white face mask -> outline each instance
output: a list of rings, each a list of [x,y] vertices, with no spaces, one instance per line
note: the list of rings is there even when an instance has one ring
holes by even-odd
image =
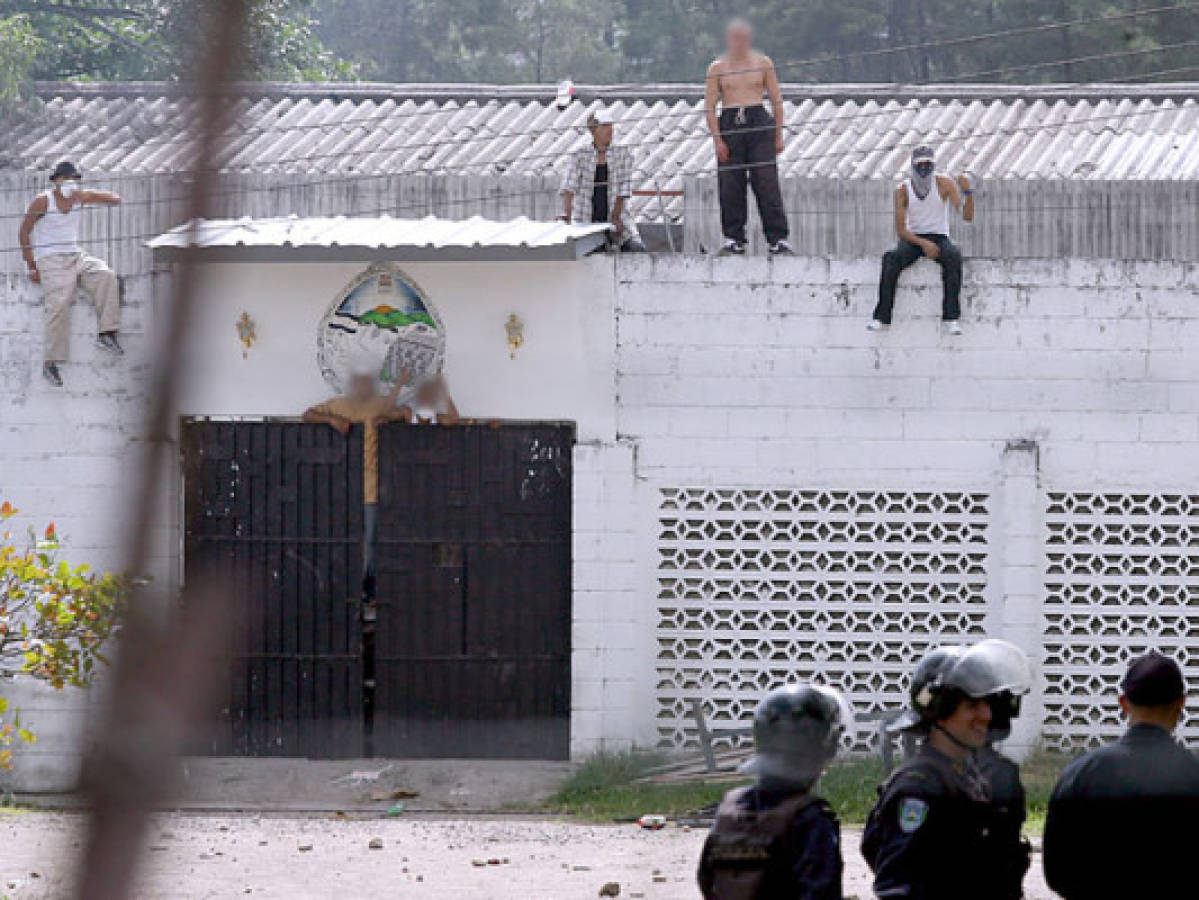
[[[79,182],[72,180],[66,180],[58,186],[59,193],[66,199],[69,199],[75,195],[80,188]]]

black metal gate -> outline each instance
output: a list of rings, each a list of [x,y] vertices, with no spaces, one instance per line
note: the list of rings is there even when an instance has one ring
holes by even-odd
[[[362,437],[358,428],[347,438],[328,428],[287,422],[226,422],[195,420],[183,426],[185,486],[185,580],[216,567],[234,580],[244,631],[230,635],[234,660],[230,693],[207,749],[214,755],[359,757],[363,748],[363,684],[360,625],[362,558]]]
[[[570,677],[571,466],[574,426],[547,424],[415,428],[396,425],[380,429],[380,488],[376,612],[362,626],[361,583],[362,482],[360,429],[346,439],[327,427],[283,422],[218,422],[200,420],[185,422],[185,577],[215,564],[234,575],[248,626],[238,640],[232,690],[221,721],[206,749],[217,755],[338,756],[566,758],[569,747]]]
[[[378,547],[378,614],[375,662],[377,684],[373,728],[375,754],[404,757],[450,757],[566,758],[569,751],[571,599],[571,464],[574,430],[570,425],[526,424],[495,428],[479,425],[445,428],[385,428],[380,437],[380,521]]]

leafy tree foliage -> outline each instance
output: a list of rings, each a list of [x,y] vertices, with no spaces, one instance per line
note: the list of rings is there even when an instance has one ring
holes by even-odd
[[[16,15],[0,19],[0,115],[16,107],[28,95],[30,83],[29,74],[34,60],[43,47],[26,16]]]
[[[1193,47],[1157,52],[1142,52],[1199,38],[1199,12],[1186,0],[1172,0],[1179,10],[1054,28],[1056,23],[1118,15],[1171,4],[1171,0],[729,0],[322,0],[314,6],[319,35],[336,53],[357,63],[364,76],[377,80],[547,82],[569,77],[577,81],[694,81],[702,78],[708,61],[718,52],[722,27],[732,15],[745,16],[757,25],[758,44],[774,57],[784,81],[915,81],[944,80],[1030,82],[1143,79],[1173,80],[1199,77],[1199,52]],[[1039,29],[1005,37],[971,38],[1014,29]]]
[[[203,32],[204,17],[213,11],[213,4],[191,0],[30,0],[23,2],[0,0],[0,15],[19,14],[40,41],[37,52],[20,71],[32,78],[50,80],[168,80],[180,77],[197,52],[222,54],[227,48],[198,48],[194,43]],[[353,67],[327,50],[316,36],[311,10],[314,0],[253,0],[252,24],[245,47],[251,77],[285,80],[324,80],[353,77]]]
[[[662,0],[254,0],[253,27],[246,41],[251,77],[286,80],[330,80],[552,82],[565,78],[594,82],[698,81],[719,49],[723,24],[736,14],[756,22],[759,46],[774,57],[783,80],[830,82],[1178,80],[1199,78],[1199,51],[1186,43],[1199,39],[1199,10],[1188,0]],[[213,3],[189,0],[0,0],[0,105],[13,103],[30,79],[169,79],[179,77],[195,50],[220,54],[224,49],[192,46]]]
[[[3,695],[4,678],[15,673],[27,673],[60,690],[69,686],[84,687],[90,684],[99,666],[107,662],[102,650],[119,624],[126,587],[116,576],[94,574],[85,566],[72,566],[57,556],[58,540],[54,525],[50,523],[40,538],[31,532],[26,547],[17,548],[9,531],[0,536],[0,770],[11,765],[13,743],[17,740],[33,743],[35,735],[21,724],[19,713]],[[0,503],[0,528],[18,512],[8,501]]]

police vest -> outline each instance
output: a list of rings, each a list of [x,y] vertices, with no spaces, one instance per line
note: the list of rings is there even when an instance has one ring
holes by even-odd
[[[806,792],[790,796],[768,809],[757,809],[741,804],[750,787],[729,792],[718,808],[714,825],[707,840],[705,855],[713,874],[712,890],[708,896],[722,900],[759,900],[779,896],[791,875],[791,867],[802,848],[792,847],[793,825],[800,812],[817,800]]]

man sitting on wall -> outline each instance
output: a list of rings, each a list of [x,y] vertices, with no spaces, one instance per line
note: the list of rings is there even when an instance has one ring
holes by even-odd
[[[64,384],[57,364],[67,361],[70,330],[70,310],[78,287],[82,286],[92,297],[98,320],[97,348],[107,353],[118,356],[124,352],[117,338],[120,321],[120,301],[117,277],[105,262],[82,251],[79,236],[82,207],[87,204],[118,205],[122,199],[115,193],[82,189],[82,174],[73,163],[64,161],[55,166],[50,178],[52,188],[37,196],[29,206],[19,229],[18,241],[32,281],[42,285],[45,299],[46,317],[43,375],[56,388]]]
[[[348,393],[309,408],[303,415],[304,422],[326,424],[346,436],[354,424],[363,425],[363,500],[364,504],[363,571],[364,594],[373,597],[375,569],[375,539],[377,528],[378,477],[378,425],[394,421],[411,422],[411,412],[405,407],[398,406],[396,400],[398,393],[410,380],[409,376],[402,374],[390,394],[382,396],[378,393],[376,375],[371,371],[361,367],[351,376]]]
[[[868,328],[875,332],[891,325],[895,295],[900,273],[923,256],[938,262],[942,271],[943,294],[942,317],[950,334],[960,335],[960,294],[962,278],[962,258],[959,250],[949,237],[949,209],[960,211],[964,221],[973,222],[975,206],[971,183],[964,174],[954,178],[936,173],[934,152],[929,146],[919,146],[911,153],[912,172],[896,190],[894,205],[895,228],[899,239],[897,247],[884,254],[878,301]]]
[[[592,139],[591,144],[575,153],[565,174],[561,188],[564,205],[562,220],[576,224],[609,223],[613,226],[613,240],[622,252],[642,252],[646,249],[628,209],[633,168],[632,152],[626,147],[614,145],[614,121],[610,112],[600,110],[591,114],[587,123]]]

